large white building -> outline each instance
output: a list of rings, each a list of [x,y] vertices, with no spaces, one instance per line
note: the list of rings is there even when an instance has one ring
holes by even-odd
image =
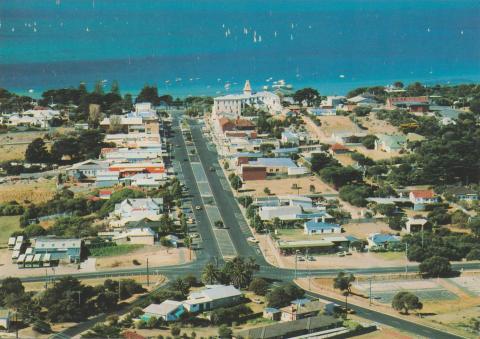
[[[243,94],[231,94],[214,98],[213,113],[215,115],[224,116],[232,118],[240,117],[244,108],[248,106],[252,106],[256,108],[265,108],[268,112],[273,113],[281,112],[282,108],[281,104],[281,100],[279,96],[271,92],[265,91],[258,92],[256,93],[252,92],[251,86],[249,80],[247,80],[244,87]]]

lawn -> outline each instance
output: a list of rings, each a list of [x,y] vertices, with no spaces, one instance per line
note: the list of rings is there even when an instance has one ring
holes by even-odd
[[[14,200],[21,204],[38,203],[44,202],[51,199],[55,195],[56,189],[56,179],[46,179],[42,178],[37,180],[25,180],[8,183],[0,185],[0,203],[12,201]]]
[[[3,216],[1,217],[0,218],[0,247],[6,246],[7,242],[8,244],[8,239],[11,233],[15,231],[20,230],[19,218],[21,217],[17,216]]]
[[[91,248],[90,251],[90,255],[94,257],[102,257],[117,256],[129,253],[138,249],[142,248],[144,245],[134,244],[120,244],[120,245],[104,247],[96,248]]]
[[[405,259],[405,253],[403,252],[379,252],[374,254],[377,256],[378,256],[384,260],[398,260]]]

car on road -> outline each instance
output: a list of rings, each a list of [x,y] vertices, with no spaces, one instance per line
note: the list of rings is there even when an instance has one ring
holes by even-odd
[[[345,256],[345,252],[338,252],[337,255],[339,257],[344,257]]]
[[[215,170],[215,168],[211,166],[210,165],[209,170],[212,172],[216,171]]]
[[[305,258],[302,256],[298,256],[297,259],[299,261],[305,261]]]
[[[307,261],[316,261],[315,257],[311,256],[307,256],[309,257],[306,257]]]
[[[199,205],[198,205],[196,206],[195,207],[196,210],[200,210],[203,208]]]
[[[198,238],[201,236],[197,233],[191,233],[189,234],[190,238]]]
[[[257,243],[259,242],[256,238],[252,237],[248,237],[247,240],[248,241],[253,243]]]
[[[184,158],[183,161],[186,161],[184,162],[188,161],[188,158]]]

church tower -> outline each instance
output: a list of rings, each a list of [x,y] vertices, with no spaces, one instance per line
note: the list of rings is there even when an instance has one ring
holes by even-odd
[[[252,93],[251,85],[250,84],[249,80],[246,80],[245,85],[243,91],[244,94],[247,95],[251,95]]]

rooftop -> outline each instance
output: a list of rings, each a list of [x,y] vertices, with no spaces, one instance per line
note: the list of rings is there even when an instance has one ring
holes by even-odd
[[[255,161],[251,161],[248,165],[257,165],[271,167],[297,167],[294,161],[289,158],[259,158]]]
[[[162,315],[166,315],[174,311],[180,306],[182,305],[182,302],[166,299],[168,300],[166,300],[160,304],[152,304],[143,309],[144,312],[147,313]]]
[[[414,197],[415,198],[434,198],[435,196],[435,194],[433,190],[414,190],[410,192]]]

